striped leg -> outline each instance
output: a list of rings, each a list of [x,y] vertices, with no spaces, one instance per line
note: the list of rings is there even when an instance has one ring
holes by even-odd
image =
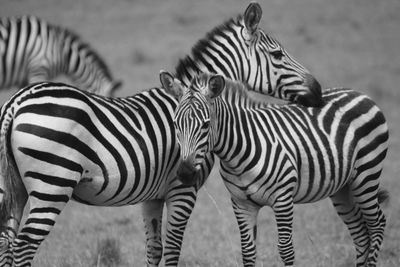
[[[146,235],[146,262],[147,266],[158,266],[160,261],[161,261],[163,248],[162,243],[161,232],[162,218],[163,212],[164,200],[156,199],[158,200],[151,200],[145,201],[142,205],[142,212],[145,225]]]
[[[12,266],[13,260],[12,245],[17,235],[19,227],[23,214],[24,208],[26,204],[28,197],[24,186],[19,177],[15,177],[16,184],[15,185],[15,201],[12,205],[11,215],[6,219],[4,225],[2,225],[2,230],[0,238],[0,266]]]
[[[0,240],[0,250],[5,247],[12,243],[12,241],[16,237],[23,214],[24,208],[27,200],[27,196],[26,192],[21,183],[16,190],[16,203],[14,203],[11,211],[11,215],[6,219],[4,225],[1,226],[2,230]]]
[[[257,225],[257,219],[260,207],[255,205],[250,202],[231,198],[232,203],[234,212],[238,223],[241,239],[241,246],[242,258],[244,266],[247,267],[255,266],[256,258],[256,247]]]
[[[278,233],[278,248],[280,256],[286,267],[287,266],[293,266],[295,256],[292,238],[293,222],[293,199],[292,194],[288,194],[286,193],[293,190],[288,189],[283,196],[277,198],[275,203],[272,207],[274,211],[277,225]]]
[[[166,203],[167,205],[167,213],[166,242],[164,255],[165,259],[165,266],[177,266],[179,260],[183,238],[186,227],[190,216],[194,207],[197,196],[197,190],[193,187],[179,186],[172,189],[167,195]]]
[[[348,186],[346,186],[340,190],[331,197],[332,202],[338,214],[346,225],[347,226],[354,243],[356,251],[356,266],[359,267],[365,266],[368,256],[370,239],[367,226],[364,221],[359,207],[355,204]]]
[[[31,263],[38,248],[41,243],[47,236],[55,224],[55,220],[71,197],[72,190],[68,190],[71,192],[67,193],[64,191],[53,192],[53,194],[45,193],[39,193],[35,191],[31,192],[29,199],[30,209],[28,217],[12,245],[12,249],[14,258],[14,263],[16,267],[21,266],[31,266]]]
[[[378,200],[378,192],[379,184],[378,180],[381,171],[377,172],[378,173],[369,174],[367,179],[355,179],[351,185],[354,200],[360,208],[361,213],[368,229],[369,237],[369,246],[367,262],[366,266],[370,267],[378,265],[377,264],[378,253],[381,247],[383,241],[384,231],[386,224],[386,219],[380,207]]]

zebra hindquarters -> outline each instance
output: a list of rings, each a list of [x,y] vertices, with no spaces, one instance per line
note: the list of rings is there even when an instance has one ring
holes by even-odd
[[[381,192],[379,179],[383,168],[383,162],[386,156],[388,145],[388,127],[383,114],[373,101],[365,97],[351,110],[352,119],[350,129],[353,129],[352,144],[354,144],[354,150],[353,159],[350,168],[351,176],[342,189],[332,197],[333,202],[339,214],[348,227],[357,251],[356,266],[376,266],[377,262],[378,253],[382,245],[384,229],[386,224],[386,219],[380,207],[380,198]]]
[[[82,175],[82,166],[78,163],[80,159],[77,152],[70,149],[66,145],[56,141],[57,132],[43,126],[39,126],[41,117],[37,116],[34,118],[29,115],[19,115],[14,120],[13,127],[10,140],[12,148],[12,152],[28,196],[29,210],[27,218],[25,222],[21,227],[19,232],[12,244],[12,250],[15,266],[30,266],[38,248],[54,226],[56,219],[72,196],[73,191]]]
[[[332,196],[330,197],[333,204],[339,216],[348,228],[349,232],[354,244],[356,253],[356,266],[359,267],[366,265],[369,248],[370,237],[369,236],[368,228],[364,220],[359,206],[355,203],[350,190],[349,186],[345,186],[337,192]]]

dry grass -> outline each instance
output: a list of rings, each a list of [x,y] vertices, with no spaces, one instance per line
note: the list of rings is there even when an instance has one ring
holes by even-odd
[[[284,0],[260,1],[264,11],[261,26],[275,35],[288,50],[314,74],[325,87],[336,86],[348,86],[362,91],[373,97],[387,116],[391,135],[390,148],[382,178],[382,185],[391,192],[391,201],[385,210],[389,220],[379,266],[400,266],[400,205],[399,192],[400,114],[400,57],[399,48],[400,4],[399,0],[304,0],[300,1]],[[68,26],[81,34],[103,55],[116,77],[125,80],[121,96],[130,95],[147,88],[159,85],[158,74],[160,69],[173,70],[177,60],[185,55],[194,43],[208,31],[226,19],[243,11],[248,3],[238,0],[205,0],[201,1],[189,0],[158,1],[132,0],[108,0],[64,1],[49,0],[23,1],[0,0],[0,16],[32,13],[56,23]],[[144,266],[144,233],[142,220],[138,206],[118,208],[97,208],[71,203],[63,212],[50,236],[43,244],[35,260],[35,266],[92,266],[98,240],[111,239],[118,243],[121,261],[120,266]],[[229,195],[215,170],[206,185],[207,192],[202,189],[185,236],[180,266],[240,266],[240,254],[238,229],[230,206]],[[298,266],[352,266],[354,251],[346,229],[327,200],[315,204],[295,206],[295,246]],[[276,228],[272,212],[267,208],[261,212],[259,220],[258,266],[282,266],[276,247]],[[5,92],[0,97],[4,101],[12,92]]]

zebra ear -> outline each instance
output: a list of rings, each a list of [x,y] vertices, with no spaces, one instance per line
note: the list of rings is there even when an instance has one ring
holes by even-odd
[[[162,86],[167,92],[169,94],[176,98],[178,100],[180,99],[183,94],[183,89],[181,84],[179,80],[175,78],[174,77],[173,75],[166,71],[162,70],[160,72],[160,81],[162,85]]]
[[[218,97],[222,92],[225,87],[225,79],[223,76],[219,75],[215,75],[211,76],[208,82],[208,92],[207,96],[211,99]]]
[[[257,28],[262,16],[262,10],[260,5],[256,2],[251,2],[247,8],[244,14],[244,21],[246,29],[250,32],[248,33],[254,33],[257,29]]]

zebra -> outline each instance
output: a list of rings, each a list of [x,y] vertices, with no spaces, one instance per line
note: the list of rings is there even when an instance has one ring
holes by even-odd
[[[81,203],[99,206],[115,206],[130,205],[146,202],[148,217],[158,217],[158,208],[162,210],[161,199],[166,199],[168,210],[168,219],[171,223],[167,225],[166,265],[176,265],[174,246],[177,241],[173,238],[186,221],[180,224],[175,222],[193,209],[194,202],[191,198],[196,192],[196,188],[182,185],[175,177],[179,156],[175,138],[168,138],[176,135],[172,126],[172,115],[177,102],[161,88],[150,89],[128,98],[109,98],[83,91],[65,84],[44,82],[31,85],[17,92],[2,108],[0,121],[1,184],[3,191],[0,219],[5,227],[1,244],[0,266],[30,266],[36,250],[51,230],[57,217],[71,198]],[[148,246],[155,246],[151,253],[161,253],[161,236],[152,236],[149,232],[150,238]],[[24,206],[29,201],[29,213],[19,232],[17,232]],[[153,219],[148,223],[152,226],[148,230],[159,234],[161,226],[159,220]],[[213,157],[204,164],[202,177],[207,177],[211,169]],[[157,254],[147,256],[161,257]]]
[[[225,79],[222,75],[201,74],[193,78],[189,88],[175,82],[173,76],[166,71],[160,74],[165,89],[179,101],[174,117],[174,123],[180,148],[181,163],[177,172],[178,178],[189,185],[194,182],[205,155],[213,151],[220,160],[220,173],[227,188],[231,195],[232,206],[240,229],[242,254],[244,266],[255,266],[257,221],[259,209],[264,206],[269,206],[273,209],[277,223],[278,235],[278,249],[285,266],[293,266],[295,257],[292,241],[293,204],[313,202],[330,197],[337,212],[348,228],[356,249],[356,266],[376,266],[378,254],[381,247],[386,220],[379,205],[388,195],[386,191],[379,189],[379,178],[388,147],[388,128],[384,115],[374,102],[365,95],[350,89],[342,88],[326,89],[323,94],[324,105],[319,108],[308,108],[294,104],[286,105],[276,105],[268,104],[248,95],[245,84]]]
[[[164,252],[165,266],[176,266],[179,259],[184,230],[195,204],[197,193],[213,165],[213,156],[210,154],[198,178],[199,182],[196,186],[188,186],[175,180],[176,166],[179,162],[179,147],[176,140],[172,117],[177,103],[175,99],[168,95],[161,89],[153,89],[125,99],[104,98],[83,94],[90,102],[99,103],[109,109],[113,117],[121,113],[123,117],[142,130],[139,135],[133,131],[121,135],[137,141],[141,146],[125,157],[119,157],[120,165],[129,164],[134,154],[142,155],[143,151],[147,151],[146,167],[138,166],[134,175],[118,177],[104,184],[104,190],[112,190],[121,180],[128,184],[147,176],[153,187],[141,183],[137,186],[143,190],[142,195],[127,204],[143,203],[142,210],[146,232],[146,263],[150,266],[158,266]],[[244,38],[245,29],[252,28],[252,33],[264,36],[263,31],[256,27],[260,21],[252,19],[257,13],[257,18],[261,17],[259,4],[251,3],[243,14],[218,26],[197,43],[193,48],[191,54],[179,62],[176,68],[177,75],[185,80],[187,76],[194,74],[194,66],[200,66],[195,71],[215,71],[222,74],[227,73],[234,78],[244,78],[244,82],[250,81],[249,77],[271,77],[268,72],[280,73],[283,77],[269,83],[262,81],[269,86],[259,89],[266,93],[274,94],[274,90],[280,90],[279,96],[288,96],[289,90],[297,89],[299,95],[313,99],[309,102],[304,100],[299,102],[318,106],[320,86],[314,77],[295,61],[282,60],[283,64],[252,68],[262,57],[264,62],[270,62],[270,50],[247,47],[252,51],[252,57],[247,57],[247,53],[233,54],[239,50],[232,46],[218,48],[230,49],[229,55],[236,61],[249,62],[240,70],[228,64],[222,68],[220,64],[213,70],[214,59],[206,55],[209,48],[208,42],[216,44],[213,40],[227,39],[225,43],[237,44],[243,51],[245,43]],[[3,239],[0,238],[0,247],[6,248],[10,245],[25,248],[24,244],[17,244],[18,227],[20,220],[20,213],[26,201],[26,196],[18,201],[6,202],[8,198],[16,195],[3,196],[19,190],[9,189],[11,185],[6,185],[7,165],[2,167],[3,175],[0,179],[3,197],[3,211],[1,217],[4,221]],[[15,118],[19,108],[27,98],[17,96],[41,87],[38,85],[24,89],[3,107],[0,119],[0,127],[4,126],[0,136],[13,134],[13,128],[6,131],[6,125],[12,121],[12,127],[16,127],[14,119],[5,120],[5,118]],[[75,200],[83,203],[107,206],[112,205],[120,199],[122,192],[106,195],[110,198],[99,201],[97,196],[90,199],[83,198],[76,194],[72,195]],[[35,244],[31,253],[24,255],[17,254],[11,255],[7,249],[0,259],[15,260],[19,264],[31,261],[39,244]],[[100,129],[108,129],[120,124],[117,119],[107,119],[109,116],[99,115],[100,112],[89,112],[87,117],[94,121],[99,116],[107,126],[97,125]],[[75,192],[75,187],[97,190],[89,176],[84,176],[76,186],[73,180],[69,190]],[[52,209],[51,202],[47,209],[36,209],[38,216],[52,216],[44,222],[53,222],[59,211]],[[42,85],[74,98],[76,89],[65,89],[64,85],[46,84]],[[165,247],[162,246],[161,227],[164,202],[167,209],[167,221]],[[32,105],[28,114],[34,116],[43,110]],[[268,47],[265,39],[260,38],[254,46]],[[116,138],[109,134],[106,139],[118,143],[123,137]],[[67,161],[82,164],[81,159],[72,158],[73,153]],[[70,129],[58,128],[57,134],[70,133]],[[31,228],[41,230],[47,227],[36,223]],[[109,158],[102,158],[96,162],[108,165]],[[48,230],[41,232],[41,240],[46,237]],[[11,148],[21,144],[7,142]],[[49,110],[49,117],[59,117]],[[41,123],[51,123],[40,119],[33,119]],[[16,207],[10,207],[10,203],[21,203]],[[46,127],[62,127],[52,123]],[[302,99],[291,96],[292,102]],[[43,192],[50,196],[56,193],[47,191]],[[39,213],[47,210],[55,211],[52,213]],[[38,196],[28,196],[30,201]],[[237,32],[241,34],[227,34],[227,32]],[[19,184],[22,191],[26,185]],[[20,172],[13,177],[23,176]],[[285,80],[285,75],[293,78]],[[60,159],[59,153],[53,157]],[[119,128],[112,133],[117,135]],[[26,225],[22,225],[20,234],[23,230]],[[66,108],[73,104],[67,102]],[[36,92],[29,97],[35,98]],[[160,155],[169,159],[160,159]],[[7,158],[3,156],[3,165]],[[152,169],[156,174],[148,173]],[[114,151],[109,145],[107,149]],[[160,153],[159,148],[166,152]],[[86,139],[84,143],[91,144]],[[117,205],[125,205],[121,202]],[[46,145],[43,150],[47,151]]]
[[[15,87],[21,88],[31,83],[51,80],[60,75],[64,75],[81,88],[96,93],[109,96],[113,94],[115,90],[121,86],[121,82],[114,80],[109,69],[104,61],[96,51],[86,43],[75,33],[68,29],[55,25],[51,24],[44,20],[32,15],[28,16],[1,18],[0,23],[0,89]]]

